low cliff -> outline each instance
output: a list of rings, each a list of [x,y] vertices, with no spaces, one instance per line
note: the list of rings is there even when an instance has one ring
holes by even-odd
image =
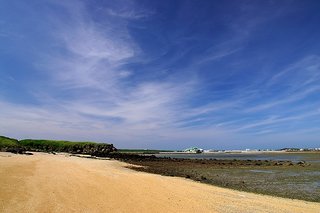
[[[46,140],[42,140],[26,139],[18,141],[18,140],[1,136],[0,137],[0,151],[7,151],[15,153],[22,153],[26,151],[52,152],[64,152],[76,154],[87,154],[95,156],[106,156],[110,153],[116,151],[116,148],[111,144],[102,143],[86,142],[74,142],[68,141]]]

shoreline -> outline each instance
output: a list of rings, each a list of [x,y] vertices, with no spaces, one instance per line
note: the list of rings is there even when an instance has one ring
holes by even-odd
[[[32,153],[35,155],[16,155],[9,153],[0,153],[0,212],[7,212],[83,212],[166,212],[267,212],[317,212],[320,207],[319,203],[288,199],[250,193],[223,188],[200,183],[183,178],[175,177],[169,177],[147,173],[138,172],[125,168],[130,164],[114,160],[99,160],[70,156],[63,154]]]
[[[212,158],[200,158],[207,156],[199,154],[199,158],[192,158],[198,156],[194,154],[189,159],[187,154],[181,158],[177,155],[168,155],[155,157],[147,154],[145,158],[134,158],[126,157],[116,159],[138,166],[132,168],[134,170],[167,176],[181,177],[191,179],[195,181],[221,187],[243,191],[286,198],[303,200],[315,202],[320,202],[319,185],[320,176],[319,172],[320,168],[320,164],[316,162],[310,162],[307,160],[292,161],[284,159],[276,159],[272,160],[268,159],[236,159],[236,156],[241,156],[241,154],[232,154],[235,158],[219,158],[219,155],[212,155]],[[309,152],[308,155],[316,155]]]
[[[184,152],[160,152],[157,154],[187,154],[185,155],[192,154],[197,154],[201,155],[212,154],[275,154],[291,154],[289,153],[300,154],[315,153],[320,154],[320,151],[227,151],[225,152],[204,152],[200,153]]]

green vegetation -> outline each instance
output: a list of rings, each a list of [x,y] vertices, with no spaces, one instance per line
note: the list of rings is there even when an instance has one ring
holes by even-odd
[[[25,139],[18,142],[22,146],[27,147],[35,151],[38,150],[54,151],[61,152],[67,152],[70,150],[79,149],[86,146],[94,145],[97,143],[89,142],[73,142],[67,141],[47,140],[39,140],[29,139]]]
[[[5,148],[12,148],[17,147],[19,146],[18,141],[18,140],[10,138],[4,136],[0,136],[0,150],[4,149]]]
[[[74,142],[68,141],[46,140],[42,140],[26,139],[18,141],[19,140],[8,138],[0,135],[0,151],[7,151],[15,153],[25,153],[25,151],[31,151],[54,152],[64,152],[82,154],[88,154],[96,156],[107,156],[111,152],[116,151],[112,144],[101,143],[87,142]]]

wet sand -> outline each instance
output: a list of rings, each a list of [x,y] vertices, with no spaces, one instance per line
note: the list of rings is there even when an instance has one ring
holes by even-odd
[[[127,164],[112,160],[100,160],[72,157],[65,155],[54,155],[42,153],[36,153],[31,156],[0,153],[0,212],[319,212],[320,203],[315,203],[297,200],[293,200],[249,193],[226,189],[199,183],[182,178],[170,177],[138,172],[125,168]]]

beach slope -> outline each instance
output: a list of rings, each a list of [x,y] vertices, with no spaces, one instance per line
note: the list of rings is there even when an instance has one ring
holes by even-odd
[[[35,153],[31,156],[6,153],[0,152],[0,212],[319,212],[320,204],[310,202],[280,198],[237,191],[212,186],[181,178],[163,176],[139,172],[124,168],[128,164],[112,160],[101,160],[72,157],[62,154],[56,155],[41,153]]]

